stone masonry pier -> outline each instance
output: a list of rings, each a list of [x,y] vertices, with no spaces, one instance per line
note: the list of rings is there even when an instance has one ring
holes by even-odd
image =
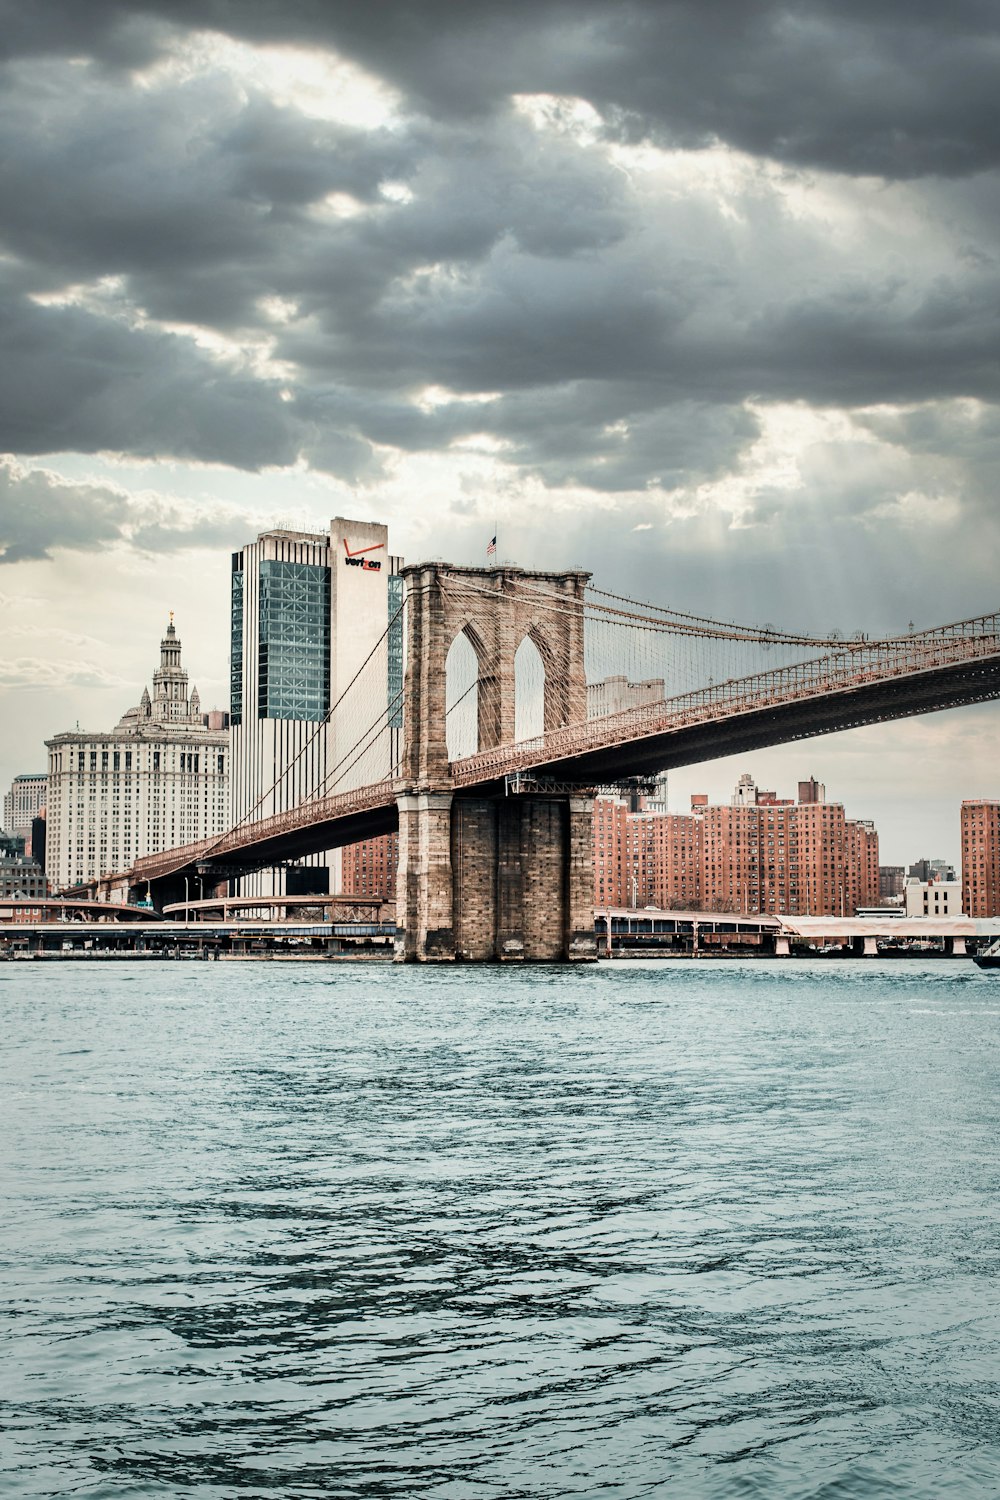
[[[507,567],[487,570],[432,564],[405,569],[409,592],[405,789],[398,797],[400,846],[396,916],[402,933],[396,957],[404,961],[576,961],[596,958],[593,916],[592,795],[506,795],[506,785],[458,796],[452,789],[446,742],[446,661],[452,643],[463,632],[476,654],[478,670],[478,744],[481,751],[512,742],[514,735],[515,689],[514,656],[526,636],[536,645],[545,670],[543,718],[546,732],[586,720],[586,691],[583,643],[583,599],[588,573],[542,573]]]

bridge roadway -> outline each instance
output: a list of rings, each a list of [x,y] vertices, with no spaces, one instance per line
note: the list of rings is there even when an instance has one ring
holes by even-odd
[[[159,913],[146,906],[95,900],[89,893],[81,895],[69,895],[61,897],[32,897],[20,895],[0,898],[0,927],[19,922],[98,921],[106,923],[122,921],[146,922],[159,920]]]
[[[833,654],[552,731],[536,739],[490,750],[450,763],[448,781],[423,788],[395,779],[305,803],[289,812],[237,827],[221,837],[143,858],[130,872],[105,878],[100,885],[109,893],[210,868],[217,876],[265,867],[393,831],[398,827],[396,795],[413,789],[502,796],[508,775],[530,773],[584,788],[851,728],[1000,698],[1000,613],[869,647],[853,645]]]

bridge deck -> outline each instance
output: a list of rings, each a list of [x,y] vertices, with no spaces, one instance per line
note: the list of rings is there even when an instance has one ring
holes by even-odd
[[[853,645],[841,651],[772,672],[724,682],[703,690],[547,732],[536,739],[481,752],[452,763],[448,782],[425,790],[498,791],[507,775],[530,770],[581,785],[597,785],[620,777],[647,774],[770,745],[1000,697],[1000,615],[994,614],[877,646]],[[224,867],[227,862],[260,868],[392,831],[398,825],[396,796],[408,786],[400,780],[389,780],[305,803],[291,811],[235,828],[222,836],[138,860],[128,877],[134,883],[156,880],[207,864]]]
[[[992,633],[949,636],[936,634],[898,643],[890,656],[863,649],[835,657],[821,657],[770,673],[720,683],[709,688],[552,731],[534,741],[478,753],[451,765],[455,787],[480,785],[518,771],[534,769],[565,779],[572,775],[598,782],[618,776],[663,770],[753,748],[1000,696],[1000,616],[989,616]]]

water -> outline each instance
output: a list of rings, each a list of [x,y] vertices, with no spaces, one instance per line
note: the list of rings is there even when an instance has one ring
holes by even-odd
[[[1000,980],[965,963],[760,962],[436,971],[358,965],[70,963],[0,965],[4,1211],[0,1223],[0,1495],[102,1497],[639,1497],[996,1496],[1000,1489],[1000,1239],[997,1232]]]

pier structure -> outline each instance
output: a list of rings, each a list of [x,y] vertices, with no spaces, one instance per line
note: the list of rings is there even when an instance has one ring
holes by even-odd
[[[834,956],[871,958],[902,955],[935,954],[962,957],[1000,937],[1000,918],[935,917],[903,919],[888,911],[884,917],[815,917],[748,915],[733,913],[601,908],[594,913],[599,955],[603,958],[652,957],[785,957]]]

